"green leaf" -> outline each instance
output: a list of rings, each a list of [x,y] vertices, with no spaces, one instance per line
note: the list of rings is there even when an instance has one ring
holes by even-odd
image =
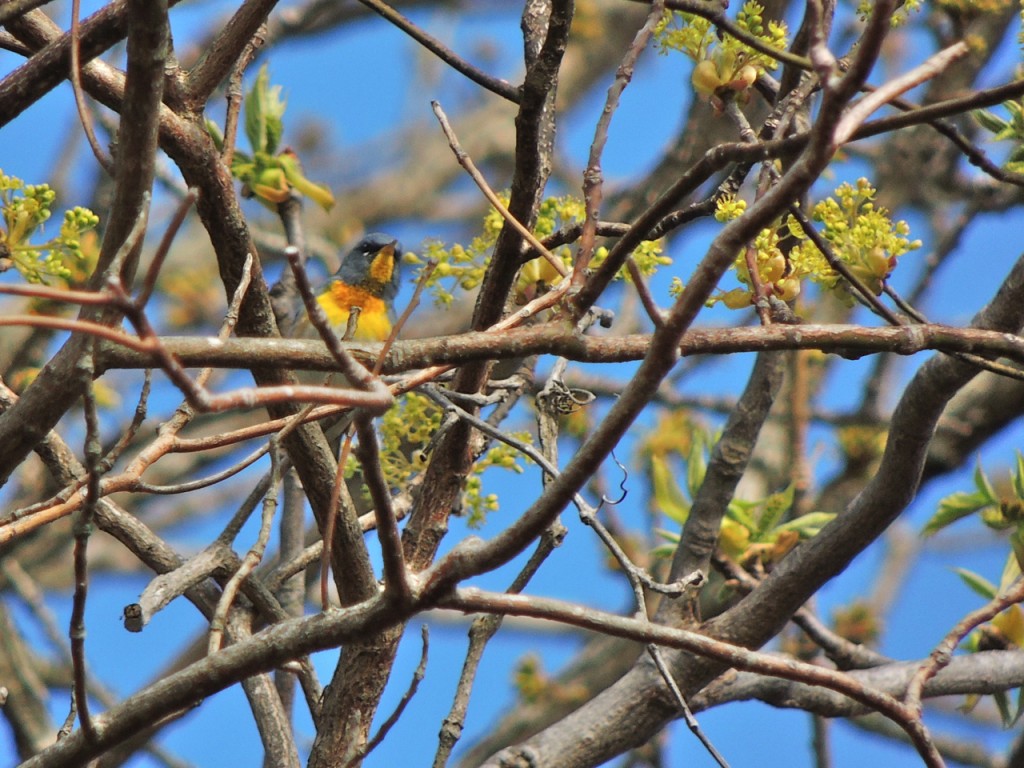
[[[993,599],[998,593],[997,587],[993,584],[983,577],[971,571],[961,568],[955,568],[954,570],[961,578],[968,587],[981,596],[989,600]]]
[[[681,537],[680,533],[660,528],[656,528],[655,533],[669,542],[675,547],[681,541]]]
[[[1024,145],[1018,145],[1012,149],[1007,158],[1006,165],[1011,166],[1016,165],[1024,161]]]
[[[1024,107],[1018,101],[1009,100],[1002,103],[1002,106],[1010,113],[1011,117],[1014,122],[1021,122],[1024,118]]]
[[[997,504],[999,501],[999,497],[983,470],[979,459],[976,465],[974,476],[974,483],[979,493],[991,504]]]
[[[932,535],[953,523],[992,505],[991,501],[986,494],[978,492],[969,493],[963,492],[957,492],[940,500],[938,510],[926,524],[922,532],[924,536]]]
[[[669,560],[674,556],[677,546],[675,545],[661,545],[652,549],[650,554],[654,558],[660,560]]]
[[[998,134],[1008,126],[1008,123],[987,110],[974,110],[971,115],[984,129],[994,134]]]
[[[746,553],[750,544],[750,528],[727,517],[723,519],[718,541],[718,545],[727,556],[734,559],[741,559]]]
[[[261,91],[265,91],[268,74],[267,66],[263,65],[260,70],[253,87],[246,96],[244,105],[245,125],[245,131],[251,148],[254,153],[262,151],[265,144],[267,134],[265,116],[259,95]]]
[[[764,508],[758,522],[757,534],[758,540],[763,535],[773,530],[785,514],[792,507],[795,490],[795,485],[791,484],[782,491],[771,494],[764,502]]]
[[[794,531],[800,534],[801,538],[811,538],[817,535],[824,526],[833,520],[837,516],[833,513],[829,513],[819,511],[806,514],[785,523],[775,528],[775,532]]]
[[[214,121],[206,117],[205,122],[205,126],[216,147],[219,152],[223,150],[224,144],[224,137],[218,124]]]
[[[961,648],[970,653],[978,653],[980,641],[979,633],[975,631],[969,634],[961,644]],[[964,712],[970,712],[976,704],[976,700],[970,703],[972,697],[968,696],[968,701],[957,708]]]
[[[1011,721],[1007,725],[1007,727],[1011,727],[1017,724],[1024,712],[1024,688],[1019,688],[1017,691],[1017,700],[1015,713]]]
[[[650,459],[650,473],[652,485],[652,500],[656,510],[678,523],[684,524],[689,514],[691,505],[676,482],[675,478],[666,458],[661,455],[652,455]]]
[[[667,542],[656,546],[651,550],[652,557],[667,560],[673,557],[681,538],[679,533],[659,528],[655,528],[655,534]]]
[[[1000,585],[999,590],[1000,594],[1004,593],[1022,574],[1022,568],[1018,558],[1015,553],[1011,553],[1007,558],[1000,580]]]
[[[297,157],[290,150],[286,150],[278,156],[278,162],[283,170],[288,181],[295,189],[315,202],[325,210],[329,210],[334,204],[334,196],[326,186],[310,181],[304,174]]]
[[[705,454],[705,443],[703,439],[693,439],[687,460],[687,488],[692,498],[695,498],[698,491],[703,483],[707,467],[707,460]]]
[[[1016,718],[1011,714],[1009,697],[1007,691],[998,691],[993,694],[993,698],[999,710],[1002,722],[1004,727],[1008,727]]]
[[[1024,500],[1024,456],[1019,449],[1016,452],[1016,465],[1013,477],[1013,486],[1014,492],[1018,498]]]
[[[729,504],[726,511],[726,517],[731,520],[737,523],[744,528],[751,534],[758,529],[758,522],[749,511],[760,505],[756,503],[745,502],[740,500],[732,499]]]
[[[251,147],[254,153],[263,152],[272,155],[276,152],[283,133],[283,123],[282,119],[286,105],[280,97],[281,86],[269,86],[269,70],[265,63],[260,69],[253,88],[247,95],[245,102],[245,119],[246,133]]]

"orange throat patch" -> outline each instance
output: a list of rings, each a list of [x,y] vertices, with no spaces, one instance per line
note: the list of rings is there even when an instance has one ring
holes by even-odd
[[[318,297],[318,302],[327,316],[328,320],[338,337],[343,336],[347,328],[351,308],[358,307],[360,311],[354,336],[354,340],[371,341],[380,341],[386,339],[390,332],[391,328],[387,305],[384,300],[359,287],[349,285],[339,280],[331,283],[330,288]]]

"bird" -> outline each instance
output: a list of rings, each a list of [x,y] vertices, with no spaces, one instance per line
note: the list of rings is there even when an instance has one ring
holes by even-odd
[[[348,251],[334,275],[312,292],[338,339],[349,338],[349,320],[353,309],[358,308],[356,324],[350,338],[357,341],[384,341],[390,336],[394,321],[394,301],[398,292],[403,249],[397,238],[381,233],[372,233],[364,236]],[[282,335],[289,338],[321,338],[311,322],[294,282],[282,280],[271,291],[271,299]],[[325,434],[335,453],[341,435],[351,424],[353,414],[349,413],[323,426]],[[347,387],[350,383],[340,374],[333,374],[325,381],[324,375],[299,372],[299,383]]]
[[[358,341],[384,341],[390,335],[394,319],[394,301],[399,288],[400,268],[404,251],[397,238],[381,233],[370,233],[361,238],[344,257],[334,275],[314,291],[318,303],[324,312],[333,331],[340,338],[345,338],[352,310],[358,307],[359,313],[351,339]],[[280,289],[274,299],[278,307],[278,320],[283,335],[293,338],[317,338],[318,334],[310,322],[300,297],[293,291],[289,291],[279,282]]]

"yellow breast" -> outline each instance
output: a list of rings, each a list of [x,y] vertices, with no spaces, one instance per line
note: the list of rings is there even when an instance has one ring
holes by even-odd
[[[384,341],[391,332],[391,324],[386,302],[360,288],[348,285],[336,279],[327,290],[318,297],[318,302],[324,311],[332,327],[339,336],[343,335],[347,328],[351,307],[359,307],[360,311],[354,336],[354,340],[367,341]]]

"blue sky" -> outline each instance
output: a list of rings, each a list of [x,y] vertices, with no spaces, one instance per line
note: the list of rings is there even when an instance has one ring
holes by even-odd
[[[354,157],[352,168],[373,168],[363,153],[396,123],[421,123],[424,130],[438,130],[430,114],[429,99],[451,92],[460,75],[446,73],[438,81],[408,74],[420,53],[400,34],[375,16],[346,30],[283,46],[269,57],[273,82],[284,86],[291,119],[308,116],[327,127],[333,144]],[[92,584],[88,619],[90,663],[98,676],[125,696],[159,673],[168,651],[202,628],[192,606],[180,600],[137,636],[125,633],[119,620],[122,606],[134,600],[146,582],[140,578],[105,578]],[[604,168],[610,186],[641,176],[671,139],[686,106],[688,65],[648,52],[613,124]],[[428,674],[407,713],[366,765],[428,765],[465,651],[467,622],[428,617],[432,640]],[[882,651],[903,658],[920,658],[976,600],[949,569],[950,557],[927,548],[896,601]],[[808,716],[755,704],[729,706],[700,716],[703,727],[735,766],[756,764],[765,768],[810,765]],[[1019,221],[993,218],[973,229],[925,307],[934,320],[963,323],[990,294],[1016,252],[1001,246],[1019,235]],[[259,765],[258,739],[238,687],[208,699],[201,709],[166,730],[161,743],[196,766]],[[524,652],[537,653],[550,673],[569,660],[583,639],[574,631],[533,634],[503,630],[489,646],[464,739],[470,743],[515,699],[511,684],[513,668]],[[605,556],[570,509],[563,517],[571,532],[565,545],[538,576],[530,591],[569,598],[613,610],[629,611],[629,594],[622,580],[599,567]],[[75,122],[70,87],[64,84],[4,129],[0,168],[31,182],[45,181]],[[487,38],[490,71],[515,81],[519,70],[518,18],[514,14],[490,10],[458,22],[428,13],[413,17],[462,51]],[[835,768],[861,766],[872,760],[895,768],[919,764],[910,751],[862,735],[847,724],[834,725]],[[884,550],[876,546],[820,593],[818,606],[823,614],[869,591]],[[489,536],[519,511],[515,498],[527,498],[538,485],[537,472],[516,476],[494,471],[487,476],[488,487],[505,499],[502,510],[479,534]],[[564,127],[559,138],[567,157],[578,164],[584,159],[603,98],[603,85]],[[738,391],[751,359],[746,357],[710,366],[693,378],[694,391]],[[386,717],[403,691],[419,656],[419,632],[408,632],[380,712]],[[927,487],[902,522],[919,529],[943,494],[968,487],[963,473]],[[703,254],[712,228],[700,227],[671,245],[675,272],[684,276]],[[682,726],[675,726],[668,765],[711,766],[713,762]],[[828,406],[847,406],[856,401],[856,382],[870,362],[842,362]],[[966,565],[997,581],[1005,550],[996,544],[969,555]],[[986,467],[1008,464],[1022,437],[1017,428],[980,453]],[[175,13],[178,43],[208,18],[208,3],[195,3]],[[640,524],[645,503],[638,479],[618,513]],[[817,429],[812,436],[821,468],[837,458],[829,433]],[[411,248],[434,234],[415,222],[400,222],[396,230]],[[1009,736],[958,728],[958,735],[1005,745]],[[852,164],[837,167],[825,190],[862,173]],[[512,566],[480,582],[495,589],[505,585],[515,570]],[[322,679],[329,679],[336,655],[322,653],[316,660]],[[71,601],[56,595],[52,606],[65,627]],[[180,531],[181,540],[200,546],[206,532]],[[668,273],[653,286],[662,303],[667,303]],[[17,56],[0,52],[0,73],[17,65]],[[701,322],[730,322],[734,316],[716,310]],[[7,733],[0,729],[0,756],[13,754]],[[904,361],[901,374],[908,377],[925,356]],[[972,525],[966,522],[939,541],[949,544]],[[53,701],[54,719],[64,719],[66,700]],[[369,60],[378,63],[366,77],[355,76]],[[253,539],[251,529],[239,538],[239,548]],[[460,83],[450,103],[458,110]],[[934,721],[944,728],[953,725],[948,717]],[[632,446],[624,445],[618,455],[628,458]],[[80,149],[78,169],[89,164]],[[132,766],[156,765],[141,757]],[[33,147],[31,152],[11,151],[12,147]],[[628,367],[615,374],[625,380]],[[23,611],[18,622],[30,623]]]

